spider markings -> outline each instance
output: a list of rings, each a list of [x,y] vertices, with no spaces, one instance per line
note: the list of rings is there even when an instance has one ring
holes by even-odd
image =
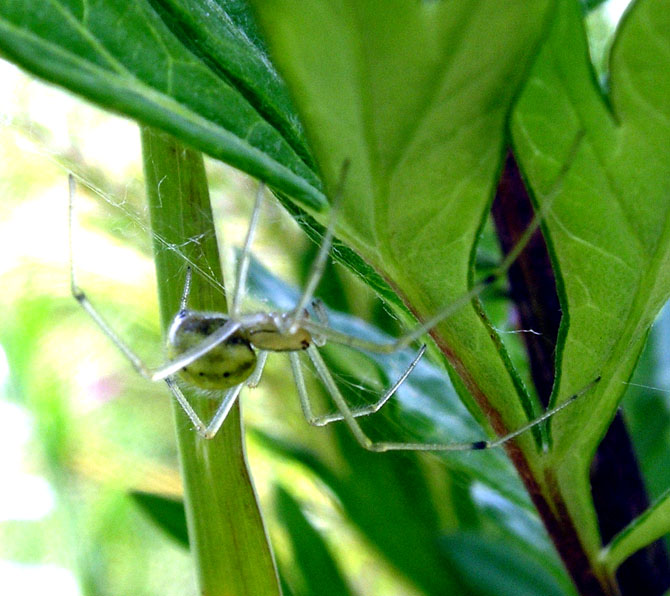
[[[216,346],[193,362],[178,371],[179,376],[187,382],[203,389],[214,390],[225,390],[244,382],[253,372],[257,364],[256,353],[248,341],[238,332]],[[218,314],[193,311],[183,311],[176,316],[169,330],[167,347],[168,357],[174,359],[200,343],[212,333],[225,325],[228,319]]]

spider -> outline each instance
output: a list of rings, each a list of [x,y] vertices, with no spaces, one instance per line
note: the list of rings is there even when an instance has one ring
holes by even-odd
[[[312,296],[322,277],[333,240],[335,217],[331,217],[300,298],[293,309],[286,311],[241,313],[240,304],[244,295],[250,262],[251,248],[263,201],[264,185],[260,183],[238,265],[230,313],[196,311],[187,308],[191,282],[191,269],[187,268],[180,305],[167,334],[168,361],[157,368],[150,368],[142,360],[112,328],[95,308],[77,283],[73,245],[74,200],[76,189],[74,177],[69,175],[70,282],[72,295],[126,358],[139,374],[151,381],[164,380],[202,438],[211,439],[216,435],[244,386],[255,387],[259,384],[269,352],[287,352],[302,410],[309,424],[320,427],[343,419],[362,448],[376,452],[401,450],[422,451],[463,451],[488,449],[500,446],[553,416],[591,388],[595,381],[562,403],[517,429],[496,439],[461,443],[376,442],[367,437],[356,418],[374,414],[390,399],[416,366],[426,350],[425,343],[398,379],[373,404],[355,408],[348,405],[319,351],[327,341],[377,353],[392,353],[408,347],[439,322],[453,314],[505,272],[539,224],[539,220],[529,227],[517,246],[493,275],[489,276],[453,303],[408,333],[389,343],[377,343],[339,332],[329,326],[325,306]],[[300,362],[300,352],[305,352],[337,409],[337,413],[316,416],[312,410]],[[200,418],[179,387],[176,377],[199,388],[223,392],[220,403],[210,421],[206,423]],[[306,308],[311,302],[316,318],[311,318]]]

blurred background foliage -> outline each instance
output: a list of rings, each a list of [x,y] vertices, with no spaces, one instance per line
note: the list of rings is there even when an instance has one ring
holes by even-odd
[[[1,278],[0,357],[0,469],[4,487],[0,494],[0,592],[10,594],[117,595],[196,594],[178,501],[181,491],[168,393],[162,384],[151,384],[138,377],[70,297],[67,263],[67,171],[73,171],[81,181],[77,198],[76,257],[83,287],[124,338],[149,362],[162,362],[151,245],[146,223],[138,132],[134,124],[102,112],[27,77],[5,62],[0,63],[0,197]],[[469,453],[445,457],[362,452],[343,428],[313,429],[302,419],[286,359],[274,356],[258,389],[242,392],[251,467],[270,531],[286,595],[418,596],[422,594],[571,594],[575,593],[513,471],[501,453]],[[624,404],[652,500],[670,485],[670,411],[667,406],[670,387],[670,315],[665,313],[653,329]],[[374,437],[431,440],[470,440],[482,438],[474,421],[459,403],[437,356],[433,352],[394,401],[364,427]],[[316,248],[274,201],[268,201],[263,213],[250,286],[250,308],[289,306],[306,273]],[[318,293],[333,311],[334,326],[370,337],[398,333],[402,327],[373,294],[340,266],[332,265]],[[255,183],[227,167],[209,161],[208,177],[230,280],[235,253],[246,231]],[[411,354],[376,359],[345,349],[327,349],[327,357],[350,399],[372,399],[396,376]],[[593,59],[603,75],[611,26],[600,11],[590,17]],[[515,329],[502,285],[485,306],[501,331]],[[489,230],[481,241],[481,271],[499,258]],[[526,368],[516,333],[502,333],[522,373]],[[142,495],[176,498],[176,504]],[[315,395],[321,390],[312,378],[309,386]]]

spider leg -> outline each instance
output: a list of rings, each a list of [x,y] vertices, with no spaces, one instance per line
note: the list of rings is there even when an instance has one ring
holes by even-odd
[[[314,416],[312,413],[307,391],[305,386],[303,373],[300,367],[298,352],[291,352],[289,355],[295,381],[304,415],[310,424],[314,426],[324,426],[330,423],[343,420],[344,416],[340,413],[334,413],[318,416]],[[427,346],[423,345],[416,356],[402,374],[388,390],[374,403],[364,406],[356,408],[350,408],[351,412],[354,417],[361,417],[370,415],[378,412],[395,393],[400,386],[411,373],[425,352]]]
[[[334,229],[334,218],[331,218],[329,223],[321,245],[315,258],[312,264],[305,288],[297,304],[291,312],[287,325],[287,329],[294,332],[294,328],[301,317],[304,310],[307,305],[311,300],[325,270],[326,262],[330,249],[332,245]]]
[[[209,424],[205,425],[179,387],[174,378],[170,376],[165,378],[166,383],[177,401],[194,425],[198,434],[205,439],[211,439],[216,435],[236,400],[244,384],[242,383],[229,389],[224,395],[218,407]]]
[[[387,449],[379,448],[380,444],[374,443],[364,432],[357,421],[351,409],[342,395],[320,354],[315,346],[310,346],[307,350],[308,354],[314,365],[318,375],[325,385],[336,407],[342,415],[342,418],[349,427],[357,442],[364,448],[371,451],[384,451]]]
[[[165,382],[175,398],[185,413],[194,425],[197,432],[202,436],[203,436],[207,428],[193,408],[190,403],[179,388],[173,376],[165,377]]]
[[[302,319],[304,309],[311,300],[325,270],[327,258],[333,243],[335,221],[337,212],[339,208],[344,188],[344,183],[348,169],[348,162],[345,162],[342,168],[338,185],[337,192],[332,203],[330,220],[327,227],[317,254],[312,264],[302,295],[287,319],[286,328],[291,332],[295,332],[298,321]]]
[[[299,352],[289,352],[288,354],[292,370],[295,383],[297,389],[301,407],[305,418],[310,425],[317,426],[323,426],[320,422],[320,417],[315,416],[313,413],[307,390],[305,384],[304,376],[300,367]]]
[[[192,271],[190,265],[188,265],[186,271],[185,280],[182,295],[180,302],[180,307],[179,312],[185,312],[187,309],[188,297],[190,293],[192,275]]]
[[[210,439],[214,437],[225,420],[230,410],[234,404],[240,392],[244,385],[244,383],[240,383],[240,384],[228,390],[225,394],[219,406],[207,427],[202,435],[206,439]]]
[[[327,310],[322,300],[317,298],[312,301],[312,307],[318,321],[323,325],[328,326],[329,322],[328,317]],[[318,334],[313,334],[312,339],[317,346],[318,347],[323,347],[326,343],[326,338]]]
[[[338,421],[343,419],[342,414],[327,414],[318,416],[314,414],[311,405],[302,370],[300,365],[299,352],[289,352],[289,357],[302,411],[306,420],[311,426],[322,427],[332,422]],[[374,410],[372,410],[377,404],[360,408],[351,408],[351,412],[352,416],[357,417],[369,415],[381,407],[382,403]],[[384,401],[387,401],[390,396],[389,394]]]
[[[312,334],[316,335],[320,339],[324,339],[331,342],[346,346],[377,353],[392,353],[405,347],[405,344],[397,345],[399,342],[391,340],[385,343],[367,340],[338,331],[320,322],[315,321],[311,319],[302,319],[301,326]]]
[[[269,352],[264,350],[258,352],[257,357],[257,364],[255,369],[253,373],[246,382],[247,387],[252,388],[257,387],[261,379],[264,369],[269,353]]]
[[[312,306],[315,314],[319,322],[324,325],[328,325],[329,321],[327,310],[323,301],[319,298],[315,298],[312,302]]]
[[[481,294],[502,275],[506,273],[513,261],[505,260],[496,272],[488,276],[450,304],[405,334],[394,340],[384,343],[362,339],[333,329],[322,322],[305,319],[300,323],[305,329],[329,341],[343,345],[372,352],[386,354],[395,352],[404,349],[427,333],[438,324],[451,316]]]
[[[164,379],[175,373],[204,355],[217,345],[223,342],[240,328],[240,322],[230,320],[223,326],[194,346],[173,359],[156,368],[150,368],[142,360],[111,327],[95,308],[82,290],[78,287],[73,278],[72,283],[72,293],[74,297],[104,333],[116,346],[136,370],[140,374],[145,378],[152,381]]]
[[[251,247],[257,226],[263,199],[264,185],[261,181],[258,188],[252,213],[243,248],[239,259],[235,283],[235,288],[230,313],[232,318],[237,318],[244,292],[246,288],[251,251]]]
[[[521,427],[503,436],[493,440],[484,440],[462,443],[447,443],[383,442],[374,442],[365,434],[336,384],[331,374],[316,347],[310,346],[307,350],[319,376],[326,386],[335,404],[358,443],[367,450],[375,452],[396,451],[464,451],[481,450],[498,447],[546,420],[561,410],[567,407],[593,387],[601,378],[597,378],[580,391],[561,404],[545,412],[540,416]]]
[[[392,353],[404,349],[427,333],[442,321],[449,318],[485,291],[511,267],[513,261],[506,258],[496,271],[485,278],[450,304],[433,315],[426,320],[395,340],[383,343],[366,340],[337,331],[320,322],[305,319],[300,323],[304,328],[332,342],[351,347],[378,353]],[[521,241],[525,245],[530,238],[530,234],[525,241]],[[533,233],[537,227],[533,227]]]

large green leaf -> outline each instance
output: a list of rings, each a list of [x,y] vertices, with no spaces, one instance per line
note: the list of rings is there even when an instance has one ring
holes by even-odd
[[[537,61],[514,114],[513,137],[523,168],[539,200],[560,168],[576,131],[584,131],[585,139],[544,224],[560,279],[560,288],[564,313],[557,359],[561,399],[598,376],[603,376],[595,392],[556,420],[553,426],[554,448],[552,454],[558,491],[566,503],[588,552],[596,553],[600,543],[590,492],[588,470],[596,447],[609,425],[646,338],[651,323],[670,293],[670,222],[668,218],[670,178],[670,15],[661,0],[639,0],[627,14],[614,44],[611,60],[609,105],[592,73],[579,10],[575,2],[562,1],[550,38]]]
[[[331,192],[336,186],[344,163],[349,162],[337,228],[339,236],[373,266],[416,314],[426,318],[462,297],[470,288],[476,240],[483,224],[499,170],[505,138],[506,116],[552,14],[553,2],[507,2],[504,12],[496,1],[406,2],[398,0],[386,3],[383,11],[376,2],[311,0],[297,4],[287,0],[253,1],[275,61],[291,89],[316,160]],[[527,421],[531,407],[498,337],[480,315],[480,308],[470,302],[432,331],[433,337],[499,433],[520,427]],[[539,467],[535,442],[529,434],[519,438],[525,453],[517,462],[524,467]]]
[[[284,68],[289,75],[320,164],[331,187],[345,159],[352,160],[340,228],[343,237],[396,288],[415,311],[427,316],[464,293],[468,285],[474,241],[483,219],[499,165],[506,114],[551,12],[551,0],[529,4],[518,0],[501,12],[495,1],[424,3],[392,2],[380,12],[376,3],[260,3],[258,8]],[[289,105],[238,2],[211,5],[218,18],[203,23],[210,3],[178,1],[98,2],[92,5],[54,0],[37,7],[20,1],[1,0],[0,25],[2,50],[17,62],[44,77],[65,85],[108,107],[170,131],[204,151],[237,165],[315,207],[322,204],[315,177],[299,156],[306,154],[293,113],[279,117],[281,109]],[[466,308],[439,329],[438,340],[484,409],[503,412],[497,430],[521,425],[528,415],[518,404],[520,387],[491,332],[474,309]]]
[[[306,162],[307,149],[282,83],[274,71],[251,27],[243,4],[235,2],[121,0],[115,1],[50,0],[37,3],[18,0],[0,0],[0,52],[31,72],[74,91],[107,108],[169,132],[199,149],[269,182],[317,210],[325,204],[318,179]]]

